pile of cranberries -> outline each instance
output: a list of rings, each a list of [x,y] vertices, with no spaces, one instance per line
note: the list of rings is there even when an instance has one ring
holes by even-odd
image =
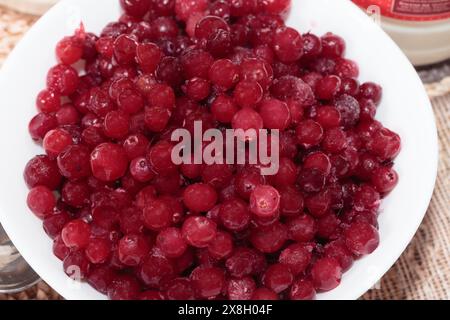
[[[49,69],[46,87],[37,97],[38,114],[29,123],[29,132],[34,140],[42,142],[46,154],[31,158],[25,169],[24,178],[30,189],[27,202],[32,212],[43,221],[44,230],[54,240],[53,253],[62,260],[66,273],[86,281],[95,289],[113,299],[313,299],[316,293],[331,290],[339,285],[343,273],[350,268],[354,260],[375,250],[378,246],[377,215],[380,202],[397,184],[398,176],[391,166],[400,149],[400,137],[374,119],[383,89],[375,83],[358,83],[358,64],[344,57],[346,45],[342,38],[330,32],[320,37],[310,33],[302,34],[284,24],[283,17],[289,9],[291,0],[121,0],[125,12],[118,22],[109,23],[98,37],[81,28],[72,36],[62,39],[56,47],[57,65]],[[194,121],[202,121],[203,128],[280,129],[280,169],[275,176],[262,176],[258,165],[175,165],[171,160],[171,133],[178,128],[193,130]]]

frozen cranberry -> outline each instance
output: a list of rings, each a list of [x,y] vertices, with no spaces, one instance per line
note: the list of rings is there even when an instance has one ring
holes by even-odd
[[[281,252],[279,258],[279,263],[283,264],[288,266],[294,275],[297,275],[305,271],[309,264],[312,256],[311,252],[304,245],[300,244],[295,244],[288,247]]]
[[[274,188],[270,186],[264,185],[260,185],[255,188],[252,192],[250,196],[250,211],[257,216],[263,218],[267,218],[275,216],[278,212],[280,207],[280,195],[278,191]]]
[[[53,253],[58,259],[63,260],[68,256],[70,252],[70,248],[67,247],[64,243],[61,236],[59,235],[57,235],[53,241],[52,250]]]
[[[113,46],[114,50],[114,56],[118,63],[122,65],[130,64],[135,60],[136,56],[136,52],[137,44],[135,40],[131,36],[125,35],[120,35],[115,41]]]
[[[67,125],[75,125],[79,123],[80,119],[80,118],[79,114],[77,110],[73,105],[69,104],[64,104],[55,114],[58,124],[62,126]]]
[[[145,110],[145,122],[146,126],[150,131],[155,132],[161,132],[165,130],[169,123],[171,115],[171,111],[164,107],[147,107]]]
[[[279,293],[285,290],[290,287],[294,280],[294,275],[293,275],[289,266],[282,264],[272,264],[266,271],[263,277],[263,282],[266,287],[272,290],[277,293]]]
[[[134,179],[135,179],[140,182],[147,182],[151,180],[155,177],[155,173],[152,170],[148,161],[145,157],[140,157],[133,159],[130,164],[130,172]]]
[[[295,281],[292,286],[289,294],[289,298],[292,300],[312,300],[316,297],[316,292],[312,281],[304,279],[300,279],[296,281]]]
[[[141,17],[145,15],[150,8],[151,6],[151,1],[149,0],[121,0],[120,2],[122,7],[125,11],[128,14],[135,17]]]
[[[324,249],[324,257],[334,258],[338,260],[344,272],[348,270],[352,266],[353,262],[353,254],[350,252],[345,243],[342,239],[338,239],[326,245]]]
[[[78,249],[83,249],[88,245],[91,231],[89,226],[85,221],[78,219],[80,220],[74,220],[68,223],[63,229],[61,234],[64,242],[66,246],[71,248]]]
[[[118,179],[124,175],[128,167],[128,160],[126,156],[125,152],[121,146],[111,143],[105,143],[96,147],[91,154],[91,158],[90,161],[93,175],[98,179],[106,182],[113,181]]]
[[[87,281],[92,287],[103,294],[107,294],[108,285],[109,286],[116,276],[116,274],[112,268],[105,266],[92,267],[88,276]]]
[[[288,75],[289,76],[284,76],[275,80],[271,88],[271,93],[277,98],[284,101],[291,100],[298,100],[303,106],[307,106],[311,105],[314,101],[314,94],[310,86],[300,79],[294,76]]]
[[[336,58],[336,57],[340,57],[344,54],[346,47],[345,41],[340,37],[330,32],[321,37],[322,45],[322,53],[324,56]]]
[[[250,222],[251,217],[246,203],[238,199],[231,199],[221,204],[219,212],[219,217],[222,224],[228,229],[232,231],[241,231],[247,228]]]
[[[215,190],[210,186],[206,184],[199,183],[187,187],[183,194],[184,205],[185,204],[187,208],[195,212],[207,212],[213,208],[217,201],[217,194]]]
[[[341,82],[341,88],[340,93],[343,94],[347,94],[355,97],[356,96],[359,94],[359,86],[360,86],[358,81],[354,79],[350,78],[343,78]]]
[[[74,35],[76,36],[65,37],[59,41],[56,47],[56,55],[59,61],[64,64],[70,65],[75,63],[81,59],[84,53],[83,42],[80,36]]]
[[[56,128],[58,124],[56,117],[52,114],[39,113],[33,117],[29,123],[28,129],[32,139],[37,140],[43,139],[46,133],[51,130]]]
[[[106,116],[107,113],[113,110],[113,103],[109,96],[109,95],[106,91],[101,89],[102,88],[94,88],[90,90],[90,95],[88,107],[90,111],[101,117]]]
[[[226,124],[231,123],[234,116],[239,110],[238,106],[234,103],[233,99],[224,94],[221,94],[215,98],[211,105],[211,112],[218,121]]]
[[[214,58],[207,52],[203,50],[198,49],[188,51],[183,55],[182,55],[180,60],[184,75],[186,79],[190,79],[195,77],[199,77],[204,79],[208,78],[209,71],[211,67],[214,62]]]
[[[342,269],[339,263],[336,259],[332,258],[323,258],[316,261],[312,267],[311,271],[311,275],[314,285],[317,290],[326,291],[332,290],[338,286],[341,280],[342,273]]]
[[[227,284],[226,287],[227,296],[229,300],[250,300],[256,287],[256,282],[250,277],[246,277],[241,279],[230,279]]]
[[[257,112],[251,108],[244,108],[237,112],[234,116],[232,120],[232,129],[241,129],[245,131],[250,130],[248,129],[253,129],[257,131],[263,128],[263,120]]]
[[[279,298],[277,294],[271,290],[266,288],[256,288],[258,289],[254,290],[252,296],[250,300],[262,300],[260,301],[266,300],[271,301],[278,300]]]
[[[259,83],[263,89],[263,90],[267,90],[272,82],[273,78],[273,72],[272,67],[268,63],[263,60],[254,58],[248,58],[243,61],[240,66],[240,79],[247,81],[255,81]]]
[[[157,237],[156,243],[158,247],[162,251],[164,255],[170,258],[176,258],[182,256],[187,249],[187,245],[182,236],[180,229],[176,228],[167,228],[159,233]]]
[[[52,190],[56,189],[60,183],[62,179],[61,175],[58,170],[58,166],[57,166],[55,161],[51,160],[48,156],[40,155],[42,156],[37,156],[30,160],[27,164],[24,171],[24,178],[27,185],[30,188],[36,187],[41,185],[47,187]]]
[[[388,167],[380,167],[373,171],[371,180],[374,187],[377,191],[383,194],[386,194],[390,192],[395,188],[398,183],[398,176],[397,172],[393,169]]]
[[[322,51],[322,45],[321,41],[316,35],[309,33],[303,35],[303,50],[304,52],[303,57],[306,58],[312,58],[318,56]]]
[[[217,296],[221,293],[223,288],[225,284],[225,279],[223,271],[221,269],[214,267],[207,267],[203,268],[199,267],[192,271],[190,278],[192,282],[193,286],[199,295],[203,298],[211,298]]]
[[[372,253],[379,245],[379,238],[378,231],[371,225],[367,223],[361,222],[355,222],[350,225],[345,231],[345,242],[347,246],[352,253],[356,255],[364,255]]]
[[[145,206],[143,210],[143,220],[144,224],[148,229],[158,231],[168,227],[172,224],[173,213],[172,209],[166,201],[156,199],[152,201]]]
[[[100,239],[91,239],[85,250],[85,252],[86,256],[91,263],[96,264],[101,264],[106,262],[110,256],[111,252],[111,244],[109,240],[98,238]]]
[[[109,299],[114,300],[133,300],[137,298],[140,290],[140,286],[137,280],[133,276],[129,275],[119,275],[113,279],[108,287],[107,294]]]
[[[297,180],[298,169],[296,165],[293,161],[288,158],[281,158],[279,162],[279,169],[277,173],[273,176],[271,180],[272,184],[280,188],[294,185]]]
[[[239,69],[231,60],[225,59],[217,60],[211,65],[211,67],[209,70],[209,80],[220,89],[225,91],[232,88],[238,82],[239,78]]]
[[[375,117],[377,111],[377,107],[375,103],[372,100],[363,98],[359,100],[359,101],[361,112],[360,117],[361,121],[373,121]]]
[[[288,27],[284,27],[276,30],[273,41],[273,45],[274,51],[280,61],[287,63],[296,61],[302,57],[303,53],[303,40],[301,35],[294,29]]]
[[[161,175],[166,176],[175,173],[177,169],[176,165],[172,162],[172,158],[171,158],[173,146],[168,142],[162,141],[159,142],[151,148],[147,155],[147,159],[149,160],[151,165],[155,172]]]
[[[271,99],[269,100],[264,100],[259,106],[259,113],[262,119],[263,119],[264,127],[268,129],[274,129],[285,130],[289,126],[291,118],[289,109],[286,103],[275,99]]]
[[[199,248],[203,248],[208,246],[210,242],[214,240],[216,236],[217,230],[217,225],[211,220],[205,217],[199,216],[194,216],[186,219],[183,224],[182,229],[182,235],[186,242],[192,246]]]
[[[262,100],[263,94],[263,90],[261,86],[258,82],[254,81],[243,81],[245,80],[239,82],[234,90],[233,96],[236,103],[243,108],[255,108],[258,103]]]
[[[160,39],[172,39],[176,38],[179,32],[179,30],[176,22],[173,18],[169,17],[159,17],[157,18],[151,22],[151,29],[153,38]]]
[[[347,146],[347,137],[345,131],[339,128],[333,128],[326,131],[322,142],[322,146],[325,151],[334,154],[342,152]]]
[[[199,0],[195,1],[187,0],[176,0],[175,3],[175,13],[178,19],[185,21],[192,15],[196,13],[202,13],[207,10],[208,5],[208,1],[206,0]]]
[[[231,8],[231,12],[232,16],[238,17],[247,15],[255,12],[257,8],[257,0],[230,0],[229,3]]]
[[[334,105],[340,113],[341,117],[341,123],[345,126],[353,126],[359,121],[360,117],[360,107],[358,101],[350,95],[343,94],[334,101]]]
[[[89,204],[89,199],[90,193],[89,186],[85,182],[77,181],[67,181],[64,185],[61,192],[61,197],[64,202],[69,205],[75,208],[82,208],[84,205]]]
[[[288,221],[287,225],[289,232],[289,237],[294,240],[300,242],[307,242],[312,240],[316,234],[317,230],[317,226],[315,220],[310,216],[305,214],[293,219]]]
[[[259,253],[253,249],[245,247],[240,247],[235,249],[230,257],[226,259],[225,265],[227,270],[232,277],[240,278],[251,275],[256,274],[261,271],[259,264],[265,264],[264,256]]]
[[[376,104],[378,105],[380,103],[382,96],[382,88],[378,84],[371,82],[368,82],[364,83],[360,86],[359,95],[362,98],[370,99],[371,100]]]
[[[304,206],[304,202],[302,194],[296,187],[292,186],[288,186],[283,188],[280,192],[280,211],[283,216],[291,217],[299,215],[303,210]]]
[[[45,136],[43,142],[43,146],[47,154],[52,157],[56,157],[68,146],[72,144],[72,136],[66,131],[62,129],[55,129],[48,132]]]
[[[232,253],[234,245],[233,244],[233,237],[228,233],[220,231],[218,231],[215,238],[212,240],[208,246],[208,251],[212,257],[218,259],[218,260],[223,259],[230,255]]]
[[[331,100],[339,91],[341,87],[341,80],[340,78],[336,76],[330,75],[331,76],[326,76],[319,80],[315,88],[315,92],[317,97],[322,100]]]
[[[128,114],[135,114],[140,111],[141,111],[144,105],[144,101],[141,95],[136,90],[129,88],[130,89],[125,89],[121,91],[117,94],[117,104],[120,110]]]
[[[158,251],[152,250],[150,254],[146,257],[142,263],[138,268],[137,273],[140,279],[144,284],[150,288],[156,289],[160,288],[162,284],[167,282],[175,277],[175,271],[174,266],[172,261],[171,261],[160,253]]]
[[[50,69],[47,75],[47,85],[49,89],[53,90],[57,93],[63,95],[69,95],[75,92],[79,83],[79,79],[78,74],[76,70],[70,66],[60,64]]]
[[[83,251],[79,250],[75,250],[67,254],[68,255],[64,258],[63,265],[64,272],[72,279],[78,281],[82,281],[88,276],[89,272],[91,266]]]
[[[177,278],[172,280],[167,284],[163,286],[167,289],[166,290],[165,294],[168,300],[195,300],[196,294],[192,284],[191,280],[187,278]]]
[[[344,78],[342,77],[349,78],[357,78],[359,75],[359,68],[357,64],[353,61],[348,59],[338,59],[337,64],[336,62],[335,72],[339,77]]]
[[[299,123],[296,129],[296,134],[298,141],[302,146],[306,148],[310,148],[319,144],[323,137],[323,129],[320,124],[312,120],[306,120]]]
[[[325,153],[321,152],[314,152],[307,155],[304,160],[303,167],[305,169],[317,169],[321,171],[326,175],[330,174],[331,168],[331,163],[329,158]]]
[[[208,81],[204,79],[198,78],[191,78],[193,79],[188,80],[185,85],[185,91],[187,95],[187,96],[195,101],[200,101],[205,99],[209,96],[210,92],[210,85]]]
[[[374,133],[371,138],[372,138],[367,144],[368,150],[374,155],[379,157],[383,160],[392,160],[397,156],[400,151],[401,147],[401,140],[398,134],[395,133],[386,128],[382,128]]]
[[[61,95],[55,92],[50,90],[46,89],[39,93],[36,100],[36,104],[39,111],[46,113],[49,113],[58,111],[61,106]]]
[[[30,209],[38,218],[43,219],[47,216],[52,213],[54,208],[56,204],[56,200],[55,196],[52,191],[48,188],[44,186],[36,186],[28,192],[27,200],[27,204]]]
[[[276,222],[271,225],[266,227],[258,227],[252,230],[250,240],[254,247],[262,252],[267,253],[273,253],[279,250],[283,246],[286,241],[288,236],[288,232],[287,227],[283,224],[279,222]]]
[[[124,264],[128,266],[136,266],[140,264],[143,260],[150,250],[149,244],[146,238],[142,235],[130,234],[132,235],[127,235],[121,239],[118,245],[118,249],[119,260]]]
[[[128,136],[124,141],[122,145],[129,159],[130,160],[134,159],[138,157],[143,156],[145,155],[149,145],[149,142],[147,138],[142,134],[135,134]]]
[[[317,109],[317,113],[315,117],[315,119],[323,128],[327,129],[337,127],[340,125],[341,121],[341,117],[340,113],[335,107],[329,106],[322,106]]]
[[[263,7],[265,12],[272,14],[278,14],[282,15],[286,13],[289,9],[291,4],[291,0],[266,0],[262,2]]]

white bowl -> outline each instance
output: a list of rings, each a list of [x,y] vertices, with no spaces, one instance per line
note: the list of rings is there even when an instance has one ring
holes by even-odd
[[[403,149],[394,166],[401,177],[398,186],[383,202],[379,221],[381,242],[379,248],[372,254],[358,261],[344,276],[341,285],[335,290],[317,295],[319,299],[356,299],[373,286],[400,256],[420,225],[429,203],[433,191],[437,169],[438,149],[436,129],[431,106],[425,91],[414,69],[402,53],[386,34],[348,0],[295,0],[288,24],[303,32],[312,31],[319,34],[332,31],[343,36],[348,43],[348,57],[357,61],[360,65],[362,81],[372,80],[384,86],[384,97],[377,116],[385,125],[402,135]],[[0,135],[1,147],[0,218],[5,229],[25,259],[46,282],[67,299],[102,299],[106,298],[86,284],[76,284],[67,278],[62,269],[62,263],[52,255],[52,242],[42,230],[42,222],[32,215],[26,205],[27,189],[23,181],[22,174],[27,161],[37,154],[43,153],[42,149],[31,141],[27,129],[28,122],[35,113],[35,96],[45,85],[45,77],[48,69],[55,64],[54,50],[57,40],[72,33],[82,20],[88,31],[99,32],[106,23],[119,17],[119,0],[64,0],[51,9],[29,32],[15,49],[2,69],[0,77]]]

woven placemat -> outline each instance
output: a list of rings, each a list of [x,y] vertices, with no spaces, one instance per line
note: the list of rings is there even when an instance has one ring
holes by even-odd
[[[450,299],[450,159],[450,76],[438,82],[426,84],[426,88],[433,105],[437,121],[440,144],[440,160],[438,176],[435,192],[425,219],[415,237],[401,257],[391,269],[374,288],[366,293],[362,298],[367,300],[382,299]],[[36,20],[36,17],[22,14],[0,7],[0,66],[17,42]],[[27,299],[50,300],[61,299],[59,295],[46,284],[42,282],[31,288],[21,293],[10,295],[0,293],[0,300],[23,300]]]

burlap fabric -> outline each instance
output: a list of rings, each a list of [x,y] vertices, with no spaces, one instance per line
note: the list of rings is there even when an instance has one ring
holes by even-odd
[[[361,299],[450,299],[450,160],[450,77],[439,82],[425,85],[432,101],[437,121],[440,143],[440,162],[437,182],[435,192],[430,206],[424,221],[412,242],[397,262],[375,288],[365,294]],[[15,44],[33,23],[37,18],[22,14],[0,7],[0,66]],[[28,290],[14,295],[0,294],[0,300],[9,299],[17,300],[22,299],[61,299],[52,289],[43,282]]]

